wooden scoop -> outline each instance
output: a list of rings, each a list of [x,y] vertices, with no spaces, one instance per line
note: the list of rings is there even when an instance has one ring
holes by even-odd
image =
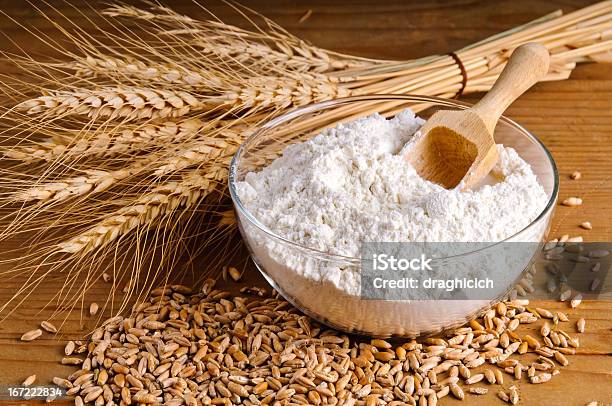
[[[477,185],[491,170],[499,158],[493,135],[497,121],[510,104],[539,80],[547,74],[549,66],[549,53],[545,47],[536,43],[527,43],[516,48],[504,69],[490,91],[476,104],[469,109],[456,111],[448,110],[434,113],[405,148],[407,158],[420,176],[449,189],[459,186],[463,191]]]

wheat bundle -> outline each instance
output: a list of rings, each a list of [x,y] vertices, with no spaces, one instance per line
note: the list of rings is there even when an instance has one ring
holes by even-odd
[[[612,2],[607,1],[564,15],[560,11],[451,53],[407,61],[376,60],[337,53],[308,44],[261,16],[261,23],[248,30],[225,24],[215,19],[197,20],[158,5],[146,10],[120,4],[96,13],[103,27],[83,27],[53,9],[53,17],[39,10],[63,36],[62,42],[50,34],[26,28],[56,56],[43,60],[16,53],[4,52],[5,59],[16,66],[16,73],[0,75],[0,152],[3,164],[0,169],[1,240],[25,237],[27,249],[14,251],[3,263],[12,265],[2,276],[29,274],[26,284],[10,302],[0,304],[0,314],[7,315],[8,304],[20,301],[48,276],[69,266],[65,290],[57,294],[57,310],[69,308],[102,274],[104,258],[131,263],[124,275],[115,275],[117,280],[129,281],[127,290],[143,295],[164,269],[177,261],[186,236],[207,232],[208,243],[225,247],[224,236],[234,220],[224,203],[228,163],[241,141],[264,120],[298,106],[351,95],[411,93],[449,98],[490,89],[516,46],[533,40],[546,45],[553,58],[547,80],[566,80],[578,62],[612,62]],[[368,113],[345,107],[315,117],[308,125],[320,126],[347,115]],[[143,263],[146,249],[159,256],[155,270]],[[394,105],[372,105],[372,111],[393,111]],[[250,21],[248,10],[237,8]]]

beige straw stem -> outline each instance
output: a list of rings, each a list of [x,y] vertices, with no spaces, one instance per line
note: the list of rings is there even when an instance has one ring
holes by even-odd
[[[596,54],[601,52],[610,51],[612,48],[612,40],[609,40],[598,43],[570,51],[558,54],[554,55],[553,54],[551,59],[554,61],[561,60],[565,60],[575,58],[582,56],[586,56],[590,54]]]
[[[603,22],[609,22],[612,18],[612,13],[608,13],[599,17],[593,18],[583,22],[578,23],[576,26],[577,28],[588,27],[594,25],[598,25]]]
[[[402,69],[410,69],[417,68],[421,66],[428,68],[431,66],[436,66],[444,56],[438,55],[434,55],[425,57],[414,60],[402,61],[390,61],[382,65],[358,69],[348,69],[340,71],[340,73],[334,72],[334,75],[339,74],[343,76],[353,76],[357,77],[373,75],[390,71],[394,71]]]
[[[550,32],[559,31],[563,28],[576,24],[580,21],[599,16],[601,14],[608,14],[612,12],[612,1],[608,0],[585,8],[543,23],[509,35],[508,37],[492,41],[482,46],[470,49],[464,55],[477,54],[481,54],[492,49],[502,48],[504,44],[517,44],[531,40],[535,40],[539,37]]]
[[[434,69],[442,68],[446,66],[452,65],[455,63],[453,59],[447,55],[441,55],[436,57],[439,59],[435,62],[417,66],[407,66],[411,64],[397,64],[393,66],[386,67],[384,71],[377,70],[376,72],[369,73],[365,73],[361,75],[354,75],[349,78],[353,80],[378,79],[387,77],[390,75],[396,76],[406,74],[417,73]],[[349,79],[343,77],[341,80]]]
[[[554,44],[559,43],[566,43],[574,39],[583,38],[592,36],[595,32],[601,39],[601,31],[607,28],[612,29],[612,22],[608,22],[608,23],[596,25],[581,29],[577,29],[569,31],[565,31],[548,35],[538,39],[538,43],[539,42],[548,46],[549,48],[554,47]]]
[[[398,92],[398,89],[403,89],[419,83],[429,83],[432,81],[442,79],[453,76],[458,76],[461,80],[461,72],[459,68],[455,63],[453,65],[441,70],[436,70],[425,74],[417,75],[412,79],[401,77],[386,80],[376,85],[368,86],[358,90],[360,94],[375,93],[380,93],[384,91],[386,93],[394,93]],[[469,77],[469,72],[482,66],[486,65],[487,61],[483,58],[479,58],[478,60],[472,61],[465,65],[464,65]]]

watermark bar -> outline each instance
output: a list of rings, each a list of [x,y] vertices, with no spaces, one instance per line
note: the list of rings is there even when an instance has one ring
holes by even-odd
[[[607,242],[571,244],[552,247],[533,242],[470,243],[462,242],[430,243],[402,243],[368,242],[361,245],[361,295],[363,299],[381,300],[496,300],[517,283],[521,283],[525,292],[531,299],[557,299],[562,292],[571,291],[573,295],[580,293],[584,299],[612,299],[612,288],[610,280],[612,261],[612,243]]]

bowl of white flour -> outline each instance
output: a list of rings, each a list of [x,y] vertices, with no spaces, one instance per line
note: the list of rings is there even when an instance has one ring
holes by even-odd
[[[406,160],[404,147],[427,118],[439,109],[463,109],[470,106],[455,101],[419,96],[359,96],[307,106],[278,117],[265,124],[241,146],[231,164],[229,185],[241,232],[256,265],[274,288],[305,313],[332,327],[349,332],[384,337],[396,336],[409,337],[433,333],[462,324],[501,299],[521,277],[547,232],[557,196],[558,176],[553,159],[542,143],[522,127],[505,117],[501,118],[494,134],[501,159],[485,182],[469,191],[449,190],[421,178]],[[465,249],[452,255],[442,254],[434,259],[442,265],[419,275],[432,280],[447,280],[462,275],[463,280],[495,279],[496,284],[485,295],[449,297],[419,287],[407,298],[366,297],[366,276],[362,254],[367,243],[388,247],[422,243],[437,247],[454,244]],[[520,254],[510,248],[522,243]],[[396,269],[395,276],[405,274]]]

